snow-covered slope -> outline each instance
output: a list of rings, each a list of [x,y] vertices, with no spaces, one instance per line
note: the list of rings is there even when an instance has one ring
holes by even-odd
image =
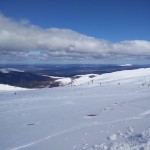
[[[59,82],[61,86],[62,85],[63,87],[63,85],[67,85],[71,84],[72,81],[71,78],[67,77],[69,78],[64,78],[66,77],[58,79],[54,82]]]
[[[2,84],[0,84],[0,92],[5,91],[14,91],[23,90],[27,90],[27,89],[13,86]]]
[[[16,94],[9,92],[0,91],[0,149],[3,150],[150,150],[150,89],[149,85],[150,81],[150,69],[137,69],[139,70],[123,71],[100,75],[89,75],[81,76],[81,78],[76,77],[74,81],[75,86],[68,86],[53,88],[49,88],[33,90],[17,91]]]
[[[73,80],[72,84],[75,85],[81,85],[85,83],[89,83],[88,84],[93,82],[93,80],[96,80],[101,76],[97,74],[88,74],[86,75],[78,75],[74,77],[77,77]]]
[[[133,80],[141,81],[143,78],[143,82],[146,77],[146,80],[150,81],[150,68],[140,68],[142,69],[130,70],[126,70],[110,73],[100,75],[96,74],[90,74],[84,75],[80,75],[79,78],[74,79],[73,82],[74,85],[88,84],[92,83],[97,85],[101,84],[105,83],[104,84],[108,83],[107,84],[113,83],[115,84],[119,82],[133,82]]]

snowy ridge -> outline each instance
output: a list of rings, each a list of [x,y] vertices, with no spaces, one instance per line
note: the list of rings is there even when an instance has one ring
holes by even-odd
[[[127,70],[119,71],[111,73],[101,74],[103,75],[94,74],[80,75],[79,78],[73,80],[73,85],[79,85],[83,84],[92,83],[93,81],[94,85],[97,84],[110,82],[115,83],[117,82],[126,80],[126,82],[133,82],[133,79],[138,79],[146,77],[149,82],[150,80],[150,68],[140,68],[142,69],[131,70]]]
[[[16,91],[23,90],[27,90],[27,89],[13,86],[2,84],[0,84],[0,92],[3,91]]]

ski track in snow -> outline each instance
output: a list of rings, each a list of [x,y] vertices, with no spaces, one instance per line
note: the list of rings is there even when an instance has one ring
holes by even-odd
[[[94,126],[107,124],[111,124],[119,122],[127,121],[132,120],[139,120],[146,116],[147,115],[149,115],[150,114],[150,110],[148,110],[142,113],[138,116],[129,117],[122,119],[120,119],[108,122],[95,122],[86,124],[82,124],[82,125],[71,128],[57,133],[47,136],[37,140],[33,141],[30,143],[16,147],[8,149],[6,150],[19,150],[25,148],[30,147],[36,144],[38,144],[42,142],[46,141],[58,136],[68,133],[73,132],[77,130],[80,130],[84,128],[88,128]]]
[[[45,141],[49,141],[54,142],[50,140],[57,137],[62,138],[58,136],[64,135],[70,132],[72,136],[76,131],[96,126],[105,127],[105,125],[112,125],[117,127],[119,123],[121,124],[127,121],[140,120],[140,122],[145,123],[150,115],[150,108],[148,108],[149,94],[149,87],[140,85],[142,81],[145,82],[150,83],[150,79],[149,77],[150,73],[150,69],[146,70],[131,71],[130,75],[129,72],[125,71],[117,73],[102,75],[103,78],[98,79],[96,84],[94,83],[87,86],[87,81],[83,82],[82,88],[80,85],[76,88],[75,88],[69,92],[65,90],[59,89],[56,94],[54,91],[50,91],[50,93],[46,93],[50,90],[47,89],[40,92],[39,94],[39,98],[36,92],[31,94],[33,92],[27,91],[22,99],[22,92],[17,94],[17,96],[12,95],[8,93],[8,98],[5,102],[5,96],[7,99],[7,95],[1,95],[4,96],[1,102],[0,100],[0,105],[3,106],[0,113],[0,117],[8,117],[4,113],[9,113],[18,112],[14,115],[19,114],[22,111],[35,110],[49,108],[54,107],[59,107],[67,105],[77,104],[75,108],[76,108],[78,112],[77,106],[81,103],[81,107],[88,98],[86,105],[90,108],[94,101],[90,101],[92,100],[100,98],[105,100],[109,100],[108,103],[104,103],[104,107],[102,107],[102,111],[100,113],[96,113],[97,116],[101,116],[106,117],[113,111],[110,121],[97,121],[92,119],[85,123],[83,122],[75,126],[64,126],[64,130],[59,131],[55,127],[54,133],[50,133],[47,135],[44,134],[42,138],[38,137],[34,141],[30,140],[25,143],[24,141],[20,140],[17,147],[17,143],[13,146],[8,144],[6,150],[13,150],[30,149],[34,146],[41,143],[41,145]],[[2,136],[7,142],[7,138],[5,136],[8,131],[4,131],[6,132],[2,132]],[[128,109],[122,117],[119,113],[123,110]],[[104,87],[99,86],[100,79],[102,79],[102,85],[105,80]],[[94,107],[94,111],[100,108],[95,106],[101,103],[97,103]],[[118,82],[124,81],[125,76],[125,82],[123,82],[118,86]],[[149,75],[144,77],[141,72],[145,73],[145,75]],[[3,121],[9,122],[8,118]],[[102,93],[96,93],[102,90]],[[12,97],[14,101],[10,101]],[[10,139],[14,137],[12,134]],[[4,130],[3,129],[3,125],[0,129]],[[93,111],[92,108],[88,110]],[[18,131],[17,136],[20,135]],[[145,78],[149,78],[146,81]],[[137,82],[137,85],[133,84]],[[139,101],[141,103],[135,103]],[[71,118],[69,113],[69,119]],[[137,80],[139,77],[140,81]],[[18,127],[16,125],[15,129]],[[31,129],[31,127],[29,131],[33,129]],[[80,115],[80,113],[77,114]]]
[[[148,115],[150,115],[150,109],[148,110],[144,111],[146,112],[141,113],[140,117],[144,117]]]
[[[7,113],[9,113],[21,111],[31,110],[42,109],[47,108],[58,107],[68,105],[74,104],[70,102],[72,101],[70,101],[62,104],[56,105],[45,106],[35,107],[31,107],[23,109],[15,109],[10,111],[6,111],[0,112],[0,114]]]
[[[146,115],[150,115],[150,109],[147,109],[147,110],[143,112],[137,116],[129,117],[122,119],[120,119],[108,122],[96,122],[85,124],[80,125],[75,127],[73,127],[69,129],[56,133],[42,138],[31,142],[27,144],[12,148],[6,150],[17,150],[33,146],[42,142],[49,140],[53,138],[67,133],[77,131],[75,130],[80,130],[84,128],[88,128],[94,126],[107,124],[111,124],[119,122],[132,120],[136,120],[143,119],[141,118],[148,116]],[[20,111],[34,109],[42,109],[48,107],[58,107],[63,105],[67,105],[68,104],[67,100],[64,104],[61,104],[53,106],[45,106],[32,108],[22,109],[15,110],[11,111],[3,112],[0,113],[4,113],[16,111]],[[114,106],[117,106],[124,103],[122,102],[121,103],[113,104],[112,106],[108,106],[106,109],[106,111],[108,107],[109,109]],[[70,105],[70,100],[69,103]]]

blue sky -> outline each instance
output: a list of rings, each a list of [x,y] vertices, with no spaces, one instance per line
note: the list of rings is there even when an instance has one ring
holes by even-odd
[[[4,39],[0,41],[3,46],[1,46],[1,55],[3,55],[3,62],[14,62],[24,60],[24,62],[33,60],[40,62],[53,62],[62,63],[64,59],[74,63],[79,58],[81,62],[85,60],[85,62],[91,60],[91,62],[110,63],[114,62],[116,59],[116,63],[137,62],[136,60],[140,60],[139,63],[149,63],[150,47],[149,48],[150,34],[150,1],[148,0],[37,0],[39,1],[33,0],[28,1],[26,0],[0,0],[1,21],[5,26],[1,26],[1,31],[6,35],[6,30],[9,35],[9,39]],[[11,49],[11,45],[6,48],[4,43],[10,43],[10,37],[15,34],[11,32],[10,27],[5,29],[6,24],[13,26],[13,32],[16,28],[16,33],[22,34],[30,31],[33,25],[37,27],[32,30],[34,31],[33,35],[41,30],[40,36],[47,39],[48,35],[44,34],[48,29],[49,39],[59,38],[63,38],[67,40],[66,46],[59,41],[59,47],[41,41],[41,38],[36,40],[43,44],[37,43],[33,46],[27,42],[28,47],[21,47],[20,45],[16,45],[17,41],[21,43],[17,38],[14,42],[15,47]],[[86,46],[80,44],[84,44],[89,45],[86,52]],[[12,55],[18,56],[18,57],[11,59]],[[20,31],[17,31],[17,26],[19,26]],[[82,39],[79,44],[78,38]],[[94,40],[90,41],[92,36]],[[31,39],[35,39],[35,37],[31,37]],[[86,44],[87,40],[90,43]],[[72,40],[76,41],[74,44]],[[29,57],[23,57],[23,55],[27,56]],[[71,40],[69,41],[69,36]]]

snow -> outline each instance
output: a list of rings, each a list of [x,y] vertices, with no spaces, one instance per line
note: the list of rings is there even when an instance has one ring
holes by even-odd
[[[119,65],[122,66],[132,66],[132,64],[122,64],[124,65]]]
[[[111,136],[107,138],[108,140],[115,141],[117,137],[117,135],[116,134],[112,134]]]
[[[11,71],[9,69],[3,68],[4,69],[0,69],[0,72],[5,73],[9,73]]]
[[[141,114],[141,116],[143,116],[150,115],[150,109],[146,111]]]
[[[0,91],[0,149],[3,150],[81,150],[150,150],[150,88],[148,85],[150,82],[150,68],[145,69],[141,69],[126,71],[115,72],[106,74],[89,77],[91,75],[84,75],[80,78],[76,78],[74,82],[75,86],[70,85],[61,87],[30,90],[21,90],[16,92],[16,93]]]
[[[114,142],[110,141],[109,144],[102,143],[102,144],[92,146],[91,150],[149,150],[150,148],[150,128],[149,128],[145,130],[141,133],[136,133],[128,134],[127,132],[126,136],[117,137],[120,138],[122,138],[126,141],[124,142]]]
[[[2,68],[1,70],[0,68],[0,72],[5,73],[10,73],[11,71],[18,72],[25,72],[23,71],[18,69],[12,68]]]
[[[75,85],[73,86],[82,85],[87,85],[87,84],[91,86],[91,82],[92,84],[92,86],[97,84],[98,85],[102,84],[103,83],[109,83],[110,85],[110,82],[115,83],[115,84],[120,82],[121,79],[121,82],[130,82],[130,80],[133,81],[133,79],[136,80],[143,80],[143,78],[150,78],[148,77],[150,73],[150,68],[140,68],[142,69],[131,70],[117,71],[117,72],[102,74],[103,75],[95,74],[90,74],[82,75],[78,75],[73,78],[65,77],[60,77],[48,76],[57,79],[56,82],[59,82],[62,86],[69,85]]]
[[[13,86],[2,84],[0,84],[0,92],[5,91],[14,91],[23,90],[27,90],[27,89]]]
[[[146,78],[150,83],[150,76],[149,78],[150,72],[150,68],[142,68],[140,69],[132,70],[128,70],[120,71],[111,73],[101,74],[103,75],[94,74],[80,75],[80,78],[78,78],[74,80],[73,79],[73,84],[76,85],[87,84],[94,83],[94,85],[97,84],[95,85],[102,83],[111,83],[109,82],[115,83],[115,84],[120,82],[121,79],[121,82],[133,82],[131,81],[136,80],[141,81],[139,80],[145,81],[142,79]],[[90,76],[95,76],[91,78],[90,77]]]
[[[97,74],[88,74],[86,75],[79,75],[79,78],[74,79],[73,82],[74,85],[80,85],[86,83],[92,82],[94,80],[92,79],[97,79],[97,77],[101,76]]]
[[[55,79],[59,79],[64,77],[62,77],[52,76],[48,76]]]
[[[49,77],[55,79],[60,79],[64,77],[51,76],[47,75],[43,75],[41,76]]]
[[[11,71],[20,72],[24,72],[24,71],[19,69],[13,68],[7,68]]]
[[[71,78],[67,77],[69,78],[65,78],[57,79],[56,82],[60,82],[62,86],[63,85],[67,85],[71,83]]]

